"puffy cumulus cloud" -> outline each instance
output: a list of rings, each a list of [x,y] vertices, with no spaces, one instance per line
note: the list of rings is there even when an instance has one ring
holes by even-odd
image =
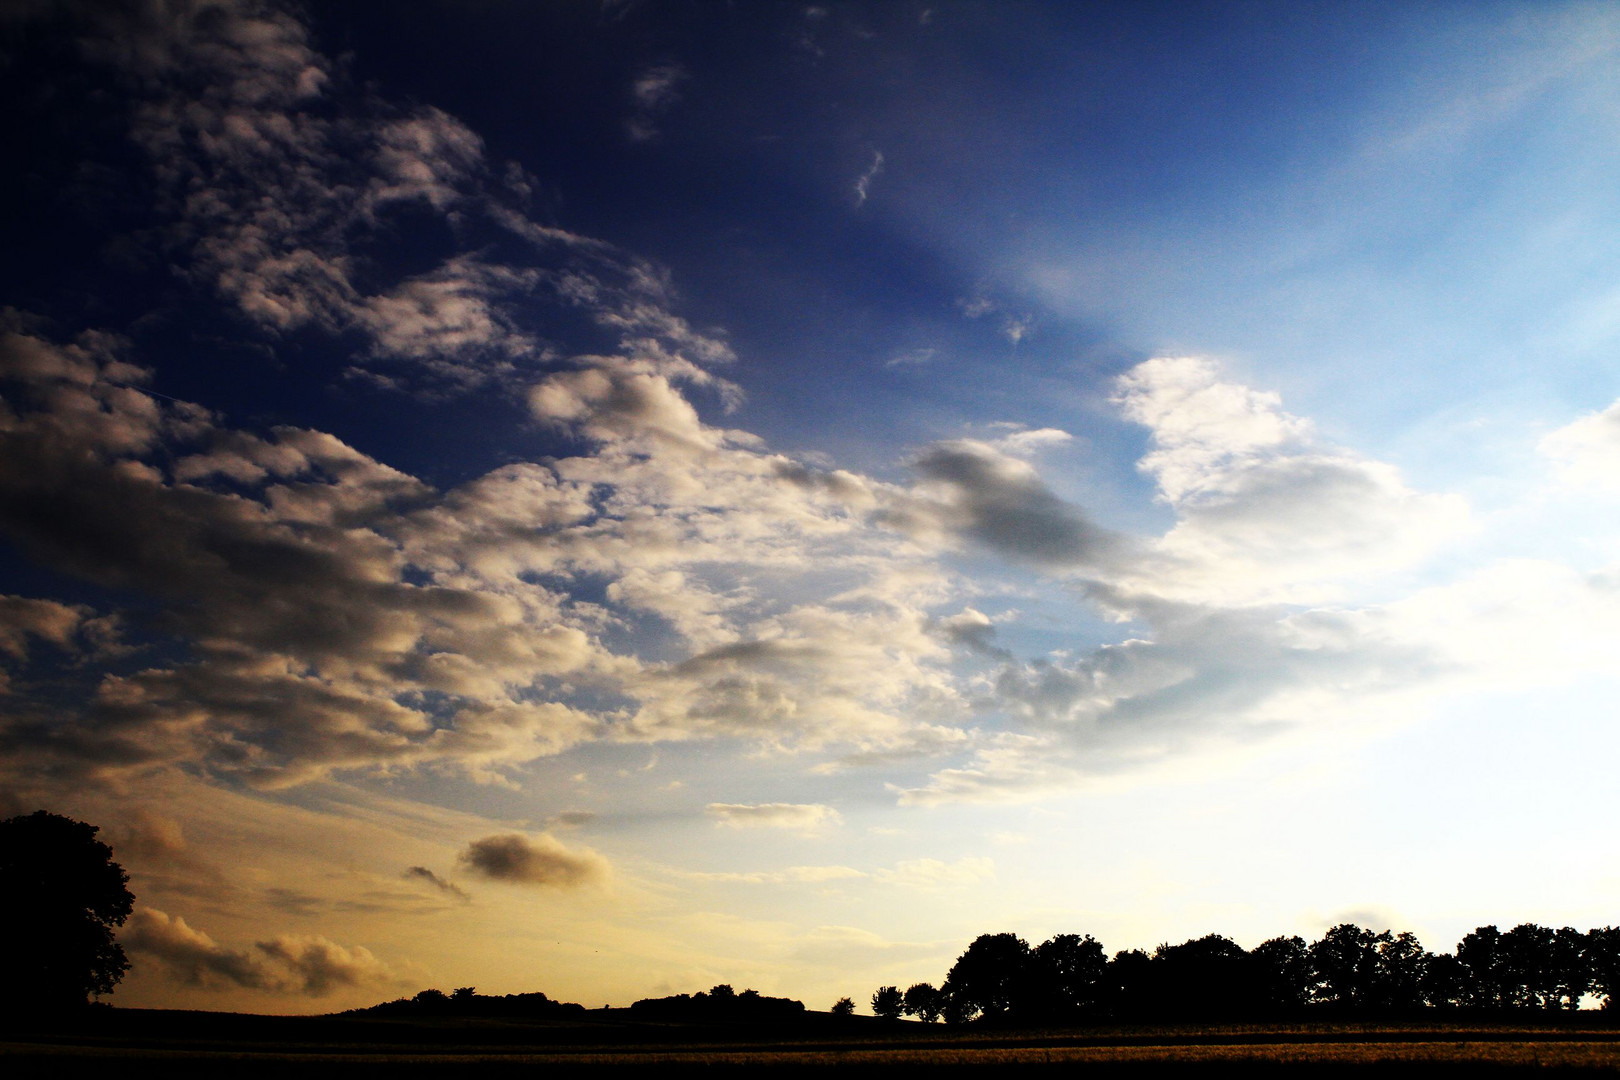
[[[949,670],[950,652],[927,610],[949,595],[944,576],[910,539],[873,521],[894,490],[850,473],[815,470],[764,449],[750,436],[705,425],[667,372],[620,357],[540,383],[541,410],[594,443],[593,452],[546,463],[514,463],[443,493],[321,432],[283,427],[261,434],[232,428],[205,410],[129,388],[145,376],[99,339],[63,345],[15,332],[0,342],[0,375],[9,375],[15,405],[0,421],[0,531],[41,563],[91,581],[149,596],[191,654],[187,662],[119,671],[96,686],[81,717],[67,724],[12,719],[12,739],[106,769],[185,762],[264,786],[289,786],[336,772],[447,765],[481,780],[498,780],[508,767],[597,738],[652,740],[735,735],[780,748],[843,746],[850,756],[934,752],[966,740],[967,707]],[[677,657],[660,663],[609,650],[601,639],[607,626],[628,627]],[[583,690],[619,694],[629,706],[609,715],[569,699]],[[577,581],[604,581],[601,604],[575,598]]]
[[[159,962],[171,977],[188,986],[233,985],[251,989],[276,989],[279,984],[275,975],[260,958],[245,950],[234,950],[223,947],[207,934],[192,928],[184,920],[156,909],[137,908],[120,937],[121,944],[130,952],[151,957]]]
[[[712,803],[706,807],[707,812],[718,824],[736,828],[776,828],[811,831],[826,825],[839,823],[842,817],[830,806],[818,804],[790,804],[786,803],[744,804]]]
[[[342,946],[323,937],[287,935],[256,943],[253,950],[227,948],[185,922],[157,909],[136,909],[119,939],[129,951],[155,959],[170,977],[188,986],[214,987],[231,986],[263,991],[299,993],[320,998],[339,988],[392,985],[396,980],[393,971],[366,948]]]
[[[282,983],[308,996],[321,997],[341,988],[392,985],[398,981],[391,968],[362,946],[345,947],[318,935],[283,935],[274,939],[256,943],[256,949],[282,971]]]
[[[1561,480],[1572,487],[1612,492],[1620,490],[1620,401],[1602,410],[1586,415],[1544,437],[1539,444],[1539,451],[1557,464]]]
[[[696,654],[677,664],[650,669],[629,684],[643,702],[624,727],[625,734],[650,739],[732,736],[780,747],[825,747],[843,743],[861,754],[905,755],[934,753],[966,742],[967,707],[947,667],[949,652],[929,631],[922,612],[899,607],[864,610],[806,604],[756,623],[754,636]]]
[[[589,849],[571,849],[547,833],[533,838],[514,833],[486,837],[470,842],[458,857],[460,864],[470,871],[490,880],[532,886],[555,888],[572,888],[605,883],[611,873],[604,857]]]
[[[43,565],[108,586],[142,592],[163,606],[168,624],[192,646],[192,663],[111,674],[98,686],[78,724],[55,723],[11,736],[107,765],[185,760],[268,784],[297,783],[336,768],[370,768],[444,761],[481,773],[565,748],[595,734],[597,721],[562,704],[525,697],[546,679],[587,669],[601,652],[583,629],[562,623],[555,600],[543,588],[500,587],[447,563],[443,580],[407,581],[410,524],[441,497],[429,487],[319,432],[282,428],[267,438],[223,427],[203,409],[151,397],[124,385],[143,374],[109,354],[99,341],[61,346],[15,332],[0,340],[0,378],[7,379],[9,407],[0,421],[0,532]],[[15,656],[25,634],[66,642],[81,614],[46,602],[10,604],[5,650]],[[421,694],[449,695],[430,711]]]
[[[1315,602],[1336,597],[1344,581],[1406,568],[1471,528],[1468,507],[1458,495],[1417,493],[1405,485],[1396,467],[1319,443],[1307,422],[1284,411],[1277,395],[1223,381],[1215,364],[1200,358],[1157,358],[1140,364],[1119,378],[1115,400],[1124,416],[1150,428],[1154,447],[1139,463],[1177,514],[1175,526],[1113,581],[1155,595],[1220,603]]]

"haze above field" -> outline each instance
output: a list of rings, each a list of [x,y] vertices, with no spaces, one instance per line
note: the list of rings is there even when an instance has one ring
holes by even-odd
[[[0,18],[6,156],[0,265],[0,815],[45,808],[102,826],[138,897],[118,1004],[307,1012],[361,1005],[429,986],[546,994],[592,1006],[731,983],[825,1008],[837,997],[938,977],[978,933],[1091,933],[1115,950],[1221,932],[1244,944],[1346,922],[1411,930],[1440,950],[1477,925],[1616,923],[1614,657],[1618,652],[1620,11],[1585,4],[345,4],[232,3],[13,3]]]

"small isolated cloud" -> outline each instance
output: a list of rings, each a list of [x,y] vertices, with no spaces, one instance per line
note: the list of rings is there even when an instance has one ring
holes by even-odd
[[[1010,433],[994,440],[991,445],[1008,454],[1017,457],[1031,457],[1050,447],[1060,446],[1072,442],[1074,438],[1072,434],[1061,429],[1047,427],[1035,429],[1024,428],[1020,425],[1006,425],[1013,428]]]
[[[603,857],[590,849],[570,849],[546,833],[532,839],[519,834],[502,834],[472,841],[458,858],[459,863],[470,871],[491,880],[543,887],[568,888],[601,883],[609,876],[609,865]]]
[[[740,804],[712,803],[706,809],[721,825],[737,828],[774,828],[812,830],[826,824],[837,824],[841,819],[837,811],[827,805],[775,803],[750,805]]]
[[[891,367],[919,366],[931,362],[937,354],[937,350],[933,348],[914,348],[898,353],[885,362],[885,367]]]
[[[1003,333],[1015,348],[1033,328],[1033,320],[1026,316],[1007,318],[1003,324]]]
[[[1032,466],[995,445],[978,440],[962,439],[933,444],[910,463],[921,480],[908,504],[897,505],[886,520],[913,534],[931,533],[968,538],[1005,557],[1055,571],[1105,564],[1116,556],[1121,538],[1091,522],[1078,508],[1066,502],[1049,489]]]
[[[959,298],[955,304],[965,317],[971,319],[977,319],[996,310],[998,306],[990,299],[982,294],[969,297]]]
[[[630,139],[639,142],[647,142],[658,137],[657,120],[679,100],[678,84],[687,77],[685,70],[677,64],[667,63],[654,66],[643,71],[632,84],[631,95],[634,110],[625,127]]]
[[[408,880],[421,882],[430,885],[439,891],[464,901],[468,899],[467,894],[461,888],[450,881],[440,877],[431,870],[422,866],[411,866],[401,875]]]
[[[882,151],[874,151],[872,162],[856,181],[854,185],[854,191],[857,208],[865,204],[870,194],[871,186],[884,167],[885,159]]]
[[[1560,479],[1570,487],[1620,492],[1620,400],[1601,411],[1589,414],[1547,435],[1539,444],[1539,451],[1559,466]]]

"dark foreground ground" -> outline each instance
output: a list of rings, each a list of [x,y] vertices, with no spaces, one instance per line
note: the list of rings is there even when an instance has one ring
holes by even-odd
[[[1463,1076],[1527,1073],[1569,1075],[1620,1073],[1620,1029],[1577,1015],[1545,1023],[1468,1021],[1361,1024],[1343,1023],[1089,1028],[1040,1031],[949,1028],[812,1014],[790,1027],[751,1028],[634,1022],[625,1010],[601,1010],[570,1020],[456,1019],[381,1019],[373,1017],[277,1017],[109,1008],[73,1024],[0,1024],[0,1076],[32,1076],[289,1076],[309,1080],[330,1076],[563,1076],[625,1071],[651,1076],[680,1064],[735,1073],[759,1070],[781,1073],[884,1075],[1014,1064],[1039,1069],[1083,1067],[1085,1075],[1143,1076],[1227,1073],[1235,1067],[1249,1073]]]

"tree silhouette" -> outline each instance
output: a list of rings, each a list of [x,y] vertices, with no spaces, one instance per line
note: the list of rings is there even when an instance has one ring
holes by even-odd
[[[1031,951],[1026,942],[1012,933],[982,935],[973,941],[948,973],[943,990],[950,998],[952,1009],[947,1010],[947,1016],[954,1014],[966,1020],[980,1014],[991,1017],[1003,1015],[1012,1009],[1024,991],[1024,980]]]
[[[897,986],[882,986],[871,997],[871,1006],[874,1014],[882,1019],[895,1020],[899,1018],[904,1008],[904,996]]]
[[[940,991],[929,983],[924,982],[911,985],[903,994],[903,1012],[907,1015],[915,1016],[926,1023],[934,1023],[940,1016],[942,1003]]]
[[[1378,934],[1349,922],[1332,927],[1323,938],[1310,946],[1309,953],[1317,984],[1316,995],[1319,1001],[1346,1009],[1369,1005],[1373,999],[1378,972],[1379,946],[1393,939],[1388,931]]]
[[[1505,952],[1501,943],[1501,933],[1494,924],[1476,928],[1464,937],[1457,947],[1456,956],[1467,972],[1465,996],[1466,1004],[1478,1008],[1496,1008],[1512,1003],[1506,984],[1507,976]]]
[[[1163,997],[1157,1011],[1164,1015],[1185,1018],[1223,1016],[1252,1011],[1253,994],[1250,988],[1250,966],[1248,954],[1232,940],[1216,933],[1175,945],[1161,944],[1155,951],[1152,962],[1155,983]]]
[[[1584,954],[1591,981],[1590,990],[1604,997],[1604,1010],[1620,1009],[1620,927],[1605,927],[1591,929],[1586,935]]]
[[[1268,1013],[1289,1013],[1304,1008],[1311,1000],[1312,972],[1307,944],[1303,938],[1296,935],[1270,939],[1255,947],[1249,954],[1256,1004]]]
[[[830,1011],[832,1015],[840,1017],[846,1017],[853,1016],[855,1008],[854,1002],[849,997],[841,997],[835,1002]]]
[[[1140,949],[1118,951],[1109,964],[1105,975],[1108,997],[1112,1003],[1112,1011],[1120,1016],[1129,1018],[1147,1015],[1152,1011],[1158,1000],[1153,961],[1149,954]]]
[[[1095,1012],[1100,1006],[1102,981],[1107,964],[1107,955],[1102,945],[1089,935],[1059,934],[1034,949],[1030,965],[1031,993],[1040,1012],[1050,1015]]]
[[[43,811],[0,821],[0,916],[8,935],[4,993],[9,1009],[32,1012],[61,1010],[85,1005],[87,996],[110,993],[128,968],[128,960],[112,934],[130,915],[134,898],[127,888],[128,875],[112,858],[111,848],[95,839],[98,827]]]

